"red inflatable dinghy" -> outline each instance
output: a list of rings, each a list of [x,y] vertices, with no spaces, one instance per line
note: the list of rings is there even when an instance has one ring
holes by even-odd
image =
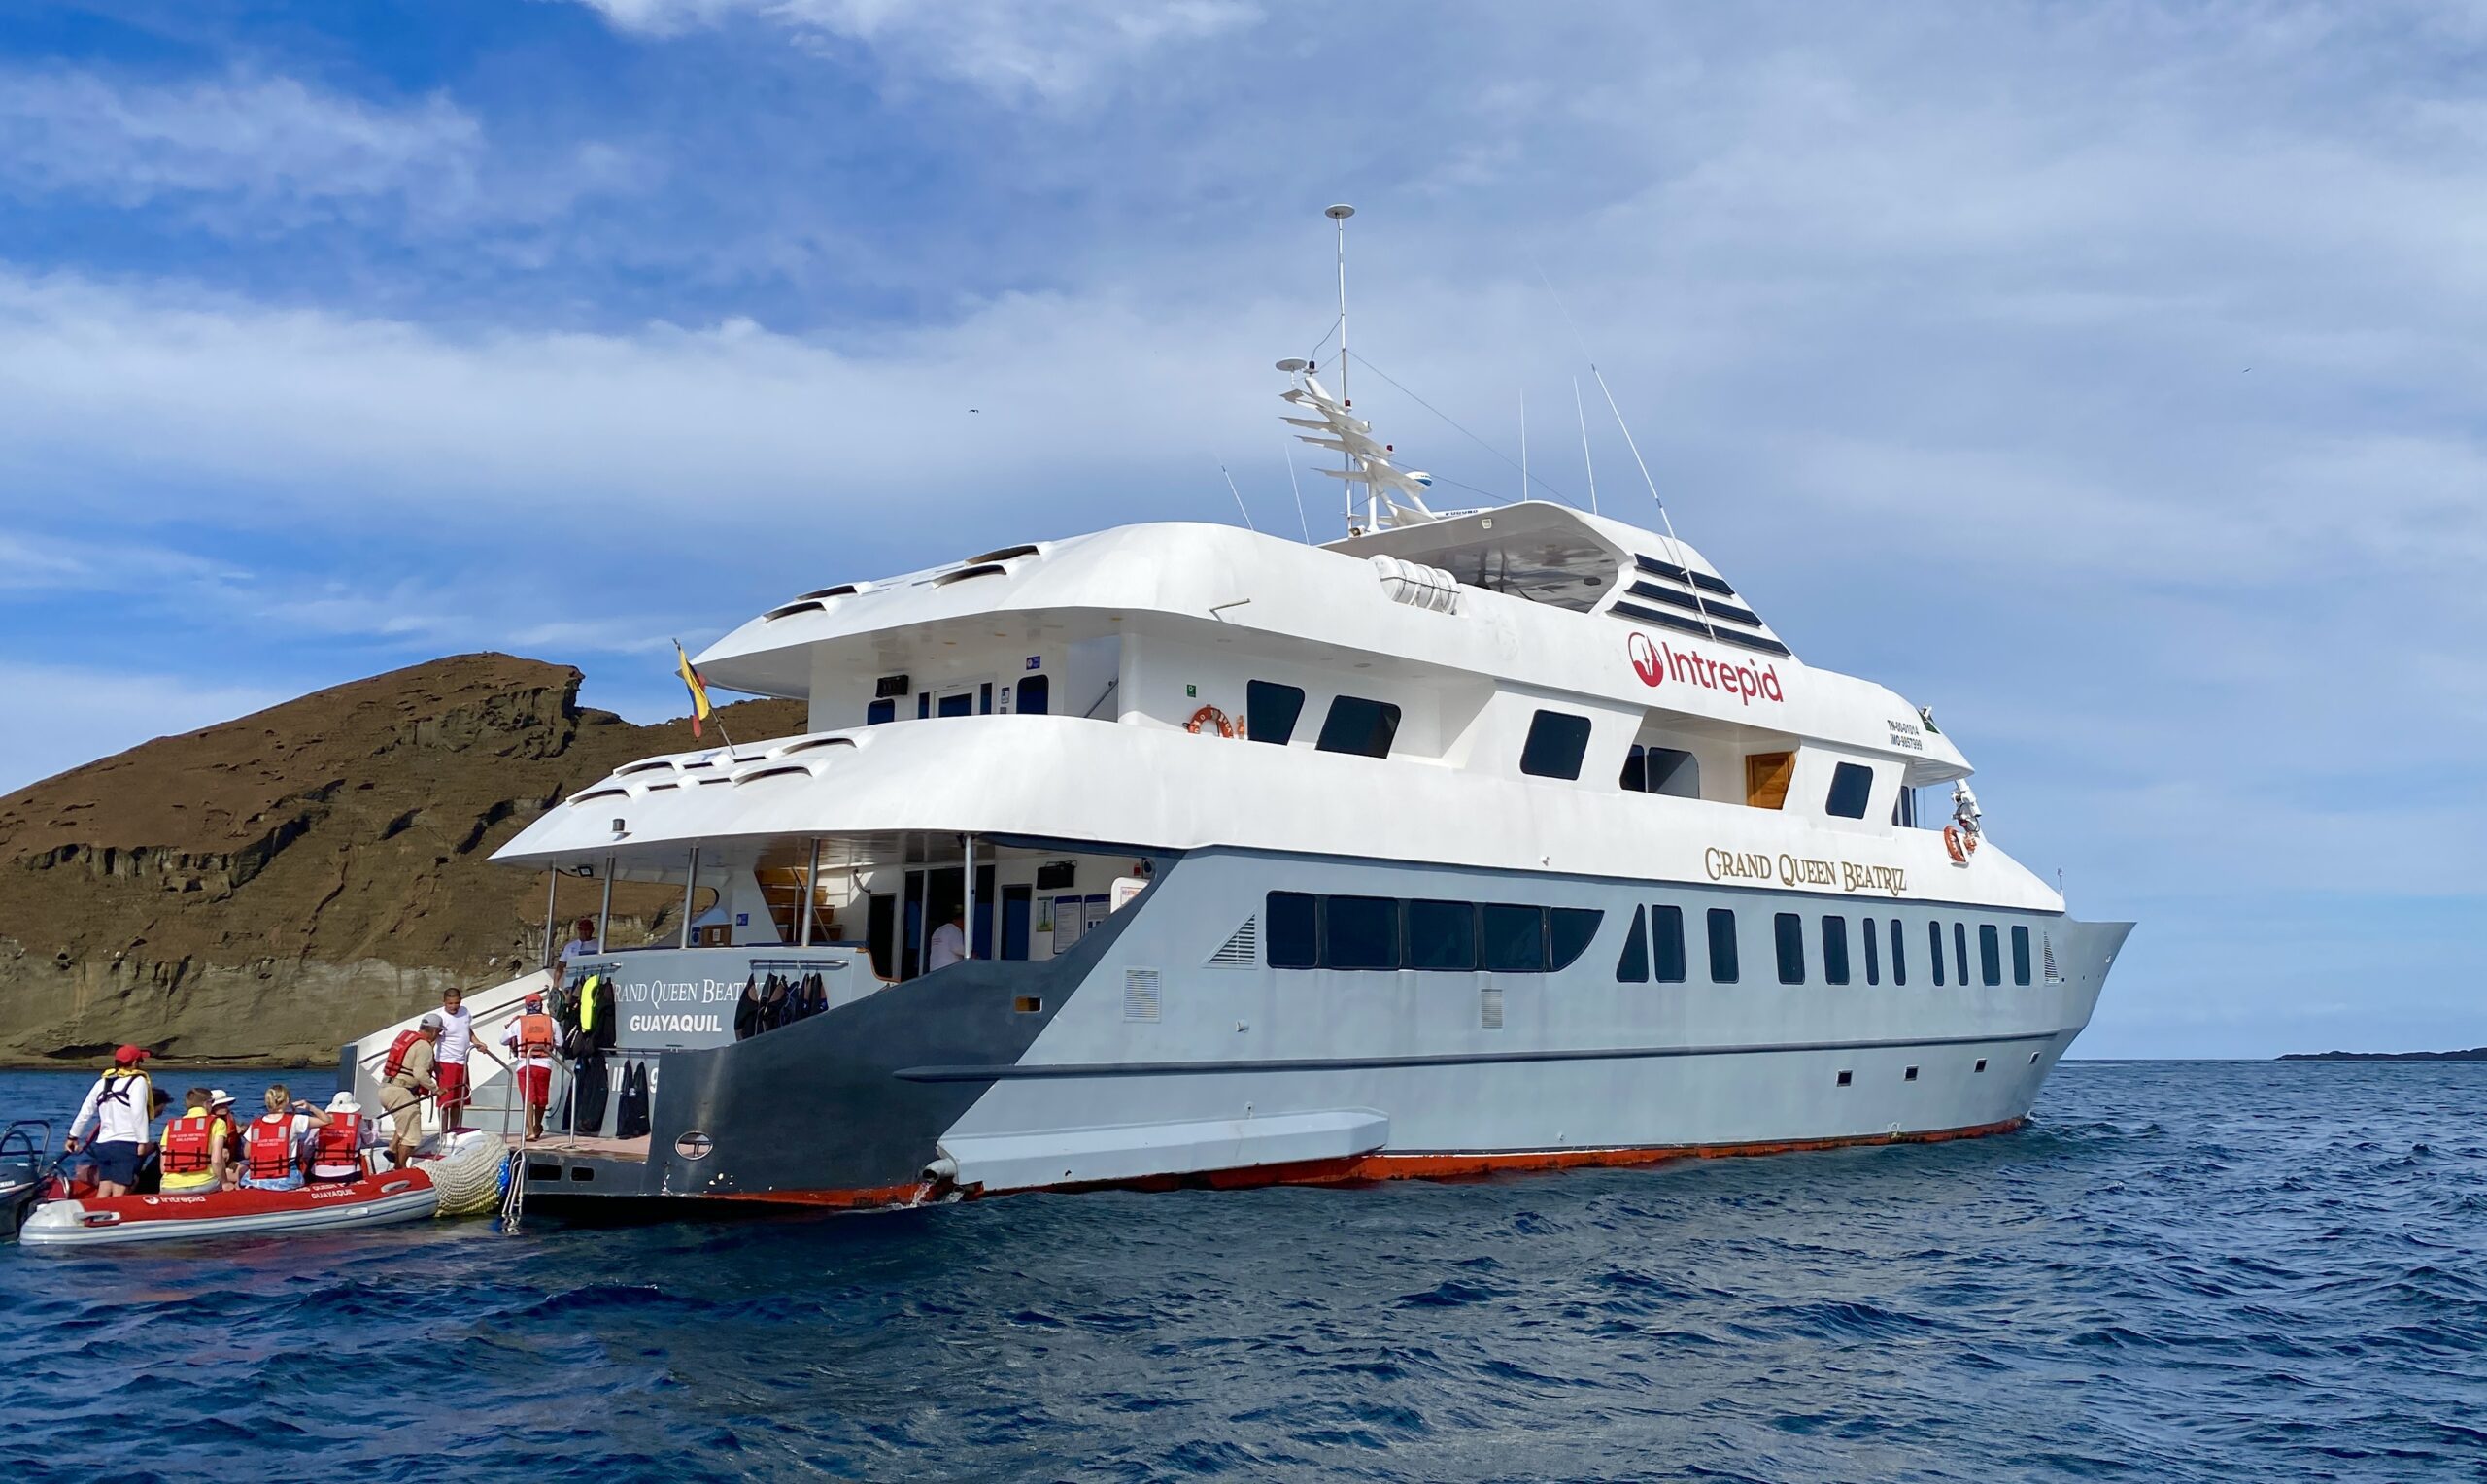
[[[17,1236],[28,1247],[82,1247],[256,1233],[293,1233],[346,1230],[430,1219],[441,1200],[429,1175],[421,1167],[388,1171],[352,1182],[313,1184],[292,1192],[243,1190],[97,1197],[92,1196],[47,1200],[33,1208]]]

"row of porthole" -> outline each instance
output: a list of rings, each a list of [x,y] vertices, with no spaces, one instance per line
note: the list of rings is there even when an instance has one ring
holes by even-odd
[[[1836,1085],[1845,1088],[1853,1085],[1853,1069],[1840,1069],[1836,1075]],[[1905,1067],[1903,1081],[1914,1082],[1919,1080],[1921,1068],[1915,1064]],[[1976,1061],[1973,1069],[1973,1073],[1983,1073],[1988,1069],[1989,1060],[1982,1058]],[[2029,1057],[2029,1064],[2034,1065],[2040,1061],[2041,1053],[2033,1051]]]

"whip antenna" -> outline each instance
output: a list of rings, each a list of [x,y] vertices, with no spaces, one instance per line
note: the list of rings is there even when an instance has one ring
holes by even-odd
[[[1576,414],[1579,418],[1584,450],[1584,466],[1587,472],[1588,490],[1592,514],[1597,513],[1597,501],[1595,489],[1593,463],[1590,456],[1590,445],[1585,423],[1584,405],[1582,400],[1577,377],[1573,377],[1576,405]]]
[[[1345,259],[1345,221],[1356,213],[1351,204],[1340,203],[1327,207],[1324,214],[1337,224],[1337,283],[1338,287],[1340,355],[1338,365],[1341,406],[1352,408],[1348,388],[1348,338],[1346,279]],[[1354,500],[1352,483],[1346,488],[1346,502],[1345,517],[1352,534],[1354,526]],[[1378,526],[1369,491],[1367,518],[1368,529]],[[1354,461],[1350,455],[1344,466],[1352,473]]]

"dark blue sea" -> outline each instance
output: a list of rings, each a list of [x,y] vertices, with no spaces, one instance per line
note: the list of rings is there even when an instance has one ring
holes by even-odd
[[[1965,1480],[2487,1480],[2487,1064],[2068,1063],[2050,1082],[2027,1130],[1991,1140],[1655,1167],[1327,1190],[1018,1197],[889,1216],[787,1216],[617,1227],[453,1223],[353,1235],[61,1258],[0,1246],[0,1457],[9,1478],[418,1481],[865,1478]],[[83,1078],[0,1075],[0,1114],[67,1113]]]

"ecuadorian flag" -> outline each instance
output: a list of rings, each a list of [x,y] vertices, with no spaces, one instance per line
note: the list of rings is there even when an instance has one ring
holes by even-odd
[[[712,714],[712,707],[704,682],[693,666],[685,651],[677,639],[678,673],[690,693],[693,705],[692,722],[695,739],[702,737],[704,721]]]

